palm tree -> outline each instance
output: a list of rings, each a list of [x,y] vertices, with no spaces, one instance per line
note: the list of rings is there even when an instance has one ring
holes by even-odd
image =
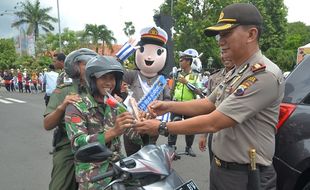
[[[123,28],[123,30],[126,36],[128,37],[132,36],[135,32],[135,27],[134,27],[132,22],[125,22],[125,28]]]
[[[117,42],[115,38],[113,37],[114,35],[112,31],[107,29],[108,28],[104,25],[100,25],[99,28],[100,26],[100,36],[99,38],[102,42],[102,52],[104,53],[105,48],[105,44],[111,51],[112,53],[113,51],[113,47],[112,42],[116,43]]]
[[[113,51],[112,45],[112,41],[116,42],[116,40],[113,36],[113,32],[107,29],[108,28],[104,25],[98,25],[98,26],[95,24],[86,24],[85,29],[85,36],[90,36],[92,39],[92,45],[93,43],[96,47],[96,51],[98,54],[98,41],[101,40],[102,42],[102,51],[104,54],[104,50],[106,44],[110,50],[111,49]]]
[[[35,37],[35,39],[37,39],[39,35],[39,27],[40,27],[46,32],[53,31],[54,29],[53,24],[52,26],[51,22],[57,23],[57,19],[48,15],[48,12],[53,8],[51,7],[46,8],[42,8],[41,9],[39,0],[36,0],[34,4],[30,4],[32,3],[28,1],[24,2],[21,2],[21,10],[14,13],[19,19],[19,20],[15,22],[10,26],[14,27],[18,27],[24,24],[28,24],[27,33],[29,35],[34,33]]]

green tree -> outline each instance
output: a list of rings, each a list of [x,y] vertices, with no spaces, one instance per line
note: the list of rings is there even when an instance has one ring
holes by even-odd
[[[0,39],[0,70],[13,68],[17,68],[14,65],[14,63],[17,58],[17,56],[14,44],[14,40],[12,39]]]
[[[296,51],[297,51],[297,48],[306,44],[310,43],[310,26],[306,26],[303,22],[294,22],[292,23],[288,23],[288,27],[287,28],[288,32],[284,43],[284,48],[286,49],[290,49]]]
[[[124,32],[127,37],[128,37],[132,36],[135,32],[135,28],[132,22],[131,21],[129,22],[125,22],[125,27],[123,29]]]
[[[204,0],[166,0],[160,7],[158,12],[170,15],[172,9],[174,14],[172,14],[174,22],[173,28],[175,32],[173,36],[174,44],[176,50],[183,50],[189,48],[193,48],[204,53],[201,59],[204,67],[206,67],[208,58],[211,57],[214,59],[213,67],[221,67],[219,56],[219,49],[215,38],[208,38],[204,36],[203,32],[205,28],[216,23],[217,20],[222,9],[226,6],[233,3],[242,2],[253,3],[260,11],[264,19],[264,31],[260,41],[262,51],[264,52],[271,48],[276,48],[272,50],[275,51],[279,50],[278,48],[283,47],[283,45],[286,33],[286,20],[287,10],[283,3],[283,0]],[[171,2],[173,2],[173,7],[171,10]],[[273,57],[269,57],[273,60]]]
[[[30,1],[22,2],[21,3],[21,10],[14,13],[14,14],[20,19],[13,23],[12,22],[12,27],[18,27],[24,24],[28,25],[27,33],[28,35],[33,34],[35,35],[35,39],[37,39],[39,35],[39,28],[41,27],[44,31],[48,32],[49,31],[53,31],[54,29],[53,25],[50,23],[54,23],[57,22],[57,19],[49,15],[48,12],[50,12],[52,8],[52,7],[45,8],[41,8],[39,0],[36,0],[33,5]]]
[[[116,42],[116,40],[113,36],[113,32],[110,30],[104,25],[98,25],[98,26],[95,24],[88,24],[85,26],[85,30],[84,37],[88,37],[87,36],[91,37],[92,44],[96,47],[96,52],[98,53],[99,44],[99,40],[103,41],[102,42],[102,49],[104,53],[104,47],[105,45],[112,50],[112,43],[113,41]]]
[[[113,42],[116,43],[117,41],[114,37],[114,35],[112,31],[108,29],[105,25],[99,25],[100,30],[100,34],[99,38],[102,42],[102,51],[104,54],[105,46],[107,46],[113,53]]]

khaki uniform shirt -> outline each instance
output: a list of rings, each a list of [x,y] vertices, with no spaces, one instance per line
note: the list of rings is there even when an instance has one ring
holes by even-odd
[[[209,96],[213,91],[221,82],[222,81],[224,80],[225,76],[227,73],[225,68],[223,68],[221,69],[215,73],[210,76],[208,81],[207,90],[208,88],[207,93]]]
[[[234,162],[242,164],[246,164],[250,163],[248,151],[252,148],[256,149],[257,154],[256,156],[258,164],[267,165],[271,165],[275,149],[275,141],[276,125],[278,121],[279,111],[279,107],[284,94],[284,82],[282,73],[278,66],[273,63],[258,51],[252,57],[239,67],[234,69],[227,73],[224,80],[220,84],[212,93],[208,98],[216,105],[218,111],[222,113],[236,121],[237,125],[233,127],[226,128],[215,133],[212,142],[212,151],[218,158],[228,162]]]

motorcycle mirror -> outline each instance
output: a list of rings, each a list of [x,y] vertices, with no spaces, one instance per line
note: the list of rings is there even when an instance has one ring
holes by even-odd
[[[100,142],[93,142],[95,143],[90,143],[78,149],[75,154],[75,159],[80,162],[86,162],[84,163],[90,162],[94,162],[103,161],[107,159],[113,155],[113,152],[104,145],[99,143]]]

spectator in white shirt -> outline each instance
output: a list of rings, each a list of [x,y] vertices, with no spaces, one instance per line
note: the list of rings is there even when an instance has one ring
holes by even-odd
[[[43,84],[45,85],[46,91],[44,99],[45,100],[45,104],[47,105],[49,101],[49,99],[52,93],[56,87],[58,75],[59,75],[56,71],[55,73],[55,69],[54,65],[50,64],[49,67],[50,71],[45,73],[43,79]]]

